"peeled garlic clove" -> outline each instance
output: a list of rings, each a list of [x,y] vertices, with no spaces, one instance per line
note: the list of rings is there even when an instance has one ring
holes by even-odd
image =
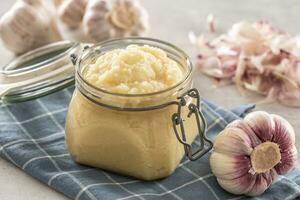
[[[230,180],[238,178],[248,173],[251,167],[250,161],[248,157],[246,156],[235,156],[225,155],[221,153],[215,152],[213,152],[210,158],[210,163],[212,172],[218,177],[223,177],[221,178],[225,180],[229,179]],[[223,163],[220,166],[219,163]]]
[[[251,141],[247,134],[244,133],[244,131],[238,128],[232,127],[228,127],[228,128],[221,132],[218,136],[214,142],[214,151],[217,152],[221,152],[225,154],[234,155],[250,155],[252,151],[252,146]],[[229,136],[226,134],[233,132]]]
[[[106,17],[107,16],[111,6],[108,1],[104,0],[90,0],[88,3],[87,7],[86,12],[83,19],[83,26],[84,32],[89,40],[89,41],[94,42],[98,42],[103,40],[108,39],[112,36],[112,30],[111,26]]]
[[[229,124],[216,138],[210,160],[211,169],[221,187],[230,192],[236,194],[245,194],[249,196],[256,196],[262,194],[273,182],[277,178],[278,174],[284,174],[291,170],[295,165],[297,158],[297,151],[295,145],[295,137],[293,129],[287,121],[278,115],[271,115],[265,112],[258,111],[250,114],[243,120],[237,120]],[[245,168],[250,170],[245,172]]]
[[[274,122],[272,119],[271,114],[270,116],[267,112],[261,111],[257,111],[249,114],[245,117],[244,121],[252,128],[255,133],[257,137],[264,141],[269,141],[272,139],[273,135],[274,126]]]
[[[29,0],[22,0],[16,2],[13,6],[8,12],[4,14],[0,21],[0,35],[3,42],[6,47],[10,50],[17,54],[20,54],[33,49],[44,45],[62,39],[56,28],[54,21],[52,17],[55,15],[55,5],[48,1],[36,0],[35,1]]]
[[[67,0],[63,2],[59,9],[59,18],[68,28],[73,29],[77,28],[81,25],[82,21],[84,15],[87,2],[87,0]]]

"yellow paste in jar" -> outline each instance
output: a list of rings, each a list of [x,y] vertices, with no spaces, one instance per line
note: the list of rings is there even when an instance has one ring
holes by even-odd
[[[130,45],[125,49],[118,49],[110,51],[99,57],[96,62],[87,68],[84,76],[87,81],[97,87],[106,90],[110,92],[128,94],[143,94],[157,92],[171,87],[181,81],[183,75],[180,67],[177,62],[169,58],[163,50],[155,47],[145,46]]]
[[[143,111],[120,111],[101,106],[87,99],[77,88],[73,95],[69,108],[66,124],[66,141],[68,149],[76,162],[96,167],[145,180],[152,180],[165,177],[173,173],[180,162],[184,154],[183,146],[177,139],[173,130],[171,118],[173,114],[177,112],[177,105],[170,105],[166,107],[158,109]],[[83,73],[83,77],[91,84],[97,87],[111,92],[129,94],[140,94],[156,92],[169,88],[179,83],[184,77],[182,68],[173,60],[169,58],[163,50],[154,47],[130,45],[125,49],[118,49],[110,51],[100,56],[94,63],[87,66]],[[197,134],[195,118],[187,118],[188,111],[187,107],[183,107],[182,112],[187,140],[190,144]],[[152,101],[158,101],[158,105],[161,104],[160,99],[152,99]],[[177,96],[169,96],[174,101]],[[127,97],[127,101],[132,101],[131,97]],[[104,101],[105,95],[98,102]],[[105,104],[110,103],[107,100]],[[142,97],[139,101],[143,101]],[[147,106],[147,102],[143,105]]]

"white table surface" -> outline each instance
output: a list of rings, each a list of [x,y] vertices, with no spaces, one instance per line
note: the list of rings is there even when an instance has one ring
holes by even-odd
[[[198,33],[205,31],[205,25],[206,17],[210,12],[215,15],[217,22],[217,28],[218,32],[226,31],[233,23],[242,20],[246,20],[253,21],[262,19],[270,21],[276,25],[293,34],[299,33],[300,29],[300,25],[299,21],[300,17],[300,2],[296,0],[289,0],[285,1],[279,0],[254,0],[250,1],[230,0],[223,1],[219,0],[141,0],[142,4],[148,9],[150,16],[151,30],[148,35],[149,36],[166,40],[177,45],[187,52],[193,59],[197,51],[189,42],[187,36],[188,32],[192,30]],[[62,200],[69,199],[31,177],[9,163],[0,158],[0,200]],[[218,104],[228,108],[245,103],[251,103],[259,101],[262,97],[255,95],[241,96],[233,85],[219,88],[214,87],[213,82],[201,75],[196,75],[195,80],[196,86],[204,97]],[[265,105],[258,105],[256,110],[264,110],[281,115],[290,121],[290,123],[294,126],[296,133],[298,152],[300,149],[300,109],[286,107],[276,103]],[[4,49],[3,45],[0,45],[0,64],[3,65],[11,58],[11,54]],[[0,3],[0,16],[15,2],[12,0],[2,0]],[[299,160],[297,165],[300,166]]]

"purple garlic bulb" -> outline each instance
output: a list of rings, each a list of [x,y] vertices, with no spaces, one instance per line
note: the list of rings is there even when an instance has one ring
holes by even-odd
[[[210,164],[213,174],[215,175],[220,186],[227,191],[234,194],[244,194],[250,196],[256,196],[261,194],[276,180],[277,176],[289,172],[295,165],[297,158],[297,151],[295,145],[295,134],[293,128],[286,120],[279,116],[261,111],[251,112],[244,120],[237,120],[229,124],[215,139],[214,144],[213,151],[210,158]]]

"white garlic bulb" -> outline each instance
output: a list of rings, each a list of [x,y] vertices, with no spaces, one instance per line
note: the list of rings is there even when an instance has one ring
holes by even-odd
[[[234,194],[245,194],[251,196],[256,196],[262,194],[272,183],[278,176],[286,173],[293,168],[297,159],[297,151],[295,145],[295,135],[292,127],[286,120],[279,116],[260,111],[248,114],[244,120],[237,120],[228,125],[216,138],[214,144],[213,151],[210,158],[210,163],[212,171],[221,187]]]
[[[139,1],[135,0],[117,0],[113,6],[109,14],[108,18],[115,32],[115,36],[143,35],[146,30],[147,30],[149,26],[148,23],[148,15],[146,11],[139,3]]]
[[[91,42],[96,43],[111,38],[116,37],[129,36],[133,35],[134,36],[143,35],[149,27],[148,22],[148,15],[145,9],[141,6],[137,0],[67,0],[62,4],[58,21],[58,26],[61,33],[65,39],[73,40],[83,42]]]
[[[65,0],[59,8],[59,12],[58,10],[60,20],[69,28],[72,29],[78,28],[81,24],[83,17],[84,16],[87,3],[87,0]]]
[[[83,23],[83,28],[87,39],[91,42],[97,42],[108,39],[113,36],[112,35],[111,26],[108,20],[107,21],[107,16],[111,7],[111,6],[107,0],[89,0],[87,7],[87,11],[84,16]]]
[[[64,0],[52,0],[55,6],[58,7],[61,5]]]
[[[53,17],[56,13],[54,4],[52,1],[34,0],[18,0],[8,12],[3,15],[0,21],[0,36],[5,46],[10,50],[16,54],[20,54],[30,50],[61,39],[61,37],[57,30]]]

